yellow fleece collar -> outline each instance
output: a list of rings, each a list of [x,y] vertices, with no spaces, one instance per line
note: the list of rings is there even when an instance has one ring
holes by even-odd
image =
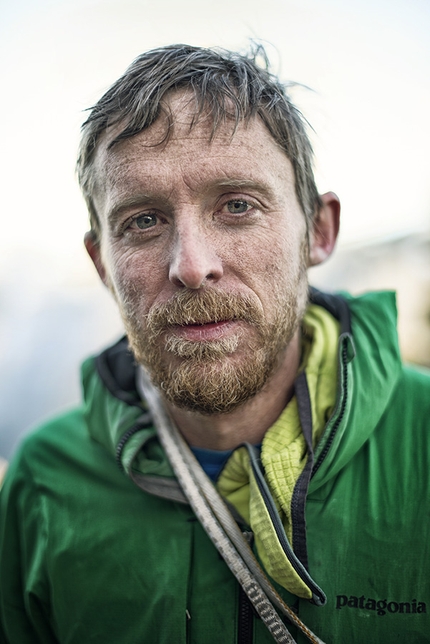
[[[290,564],[283,551],[250,468],[248,453],[244,448],[238,448],[231,456],[218,479],[217,486],[220,492],[238,511],[249,524],[254,534],[258,554],[268,574],[285,588],[296,595],[310,599],[312,595],[311,591]],[[302,350],[302,364],[300,369],[305,369],[309,388],[313,423],[313,443],[315,447],[334,408],[337,382],[337,347],[339,332],[339,324],[324,308],[310,304],[303,321]],[[267,431],[262,443],[261,457],[266,479],[283,524],[288,540],[292,544],[291,502],[295,485],[306,464],[307,458],[306,443],[301,428],[295,395],[275,423]]]

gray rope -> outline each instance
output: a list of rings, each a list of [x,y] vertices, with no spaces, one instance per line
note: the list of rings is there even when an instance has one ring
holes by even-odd
[[[304,633],[312,644],[324,644],[298,617],[279,595],[270,583],[257,561],[252,551],[231,514],[226,504],[202,469],[180,433],[168,415],[163,405],[158,392],[153,386],[144,370],[140,367],[137,382],[151,411],[160,440],[184,493],[201,524],[244,590],[276,642],[288,644],[296,644],[272,604]]]

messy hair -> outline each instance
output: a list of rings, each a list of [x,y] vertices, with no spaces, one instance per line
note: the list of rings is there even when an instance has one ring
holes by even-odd
[[[269,62],[262,45],[254,46],[248,56],[220,49],[210,49],[180,44],[154,49],[140,55],[91,109],[89,116],[83,125],[77,167],[79,182],[88,207],[92,232],[98,237],[100,225],[93,199],[95,184],[94,157],[101,135],[113,126],[122,127],[110,143],[110,147],[147,129],[164,113],[168,121],[164,140],[167,140],[172,129],[172,115],[165,111],[165,100],[169,92],[185,89],[194,94],[196,111],[192,126],[197,123],[202,113],[209,113],[212,119],[212,138],[220,124],[231,118],[235,128],[243,120],[248,120],[255,116],[259,116],[278,145],[283,149],[293,166],[296,193],[309,229],[320,200],[315,183],[312,166],[312,147],[306,131],[306,123],[300,112],[288,96],[287,89],[269,70]],[[256,60],[264,62],[262,66]]]

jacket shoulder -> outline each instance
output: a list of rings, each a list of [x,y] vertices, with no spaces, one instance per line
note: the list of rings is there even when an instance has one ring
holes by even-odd
[[[28,435],[24,438],[17,453],[17,457],[24,458],[32,458],[39,454],[40,451],[50,447],[60,450],[65,450],[72,444],[85,439],[87,435],[86,430],[86,425],[82,407],[80,406],[46,420],[37,427],[30,431]]]
[[[406,407],[406,409],[413,418],[421,418],[426,425],[430,428],[430,370],[420,366],[408,365],[404,365],[392,401],[393,406],[397,406]]]
[[[25,480],[32,487],[36,487],[51,477],[58,476],[60,472],[66,470],[71,461],[78,462],[87,451],[91,441],[88,433],[84,416],[81,406],[52,418],[33,430],[24,438],[12,459],[5,476],[4,485],[5,492],[10,485],[18,485]]]

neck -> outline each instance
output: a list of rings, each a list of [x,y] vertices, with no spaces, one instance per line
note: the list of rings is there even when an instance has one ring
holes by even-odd
[[[235,448],[244,442],[257,444],[261,442],[266,432],[277,419],[293,395],[294,383],[300,363],[300,331],[298,330],[286,349],[284,354],[278,366],[261,391],[257,393],[254,397],[233,411],[227,414],[205,415],[188,410],[181,409],[166,401],[166,405],[173,419],[184,437],[191,446],[217,450],[229,450]]]

